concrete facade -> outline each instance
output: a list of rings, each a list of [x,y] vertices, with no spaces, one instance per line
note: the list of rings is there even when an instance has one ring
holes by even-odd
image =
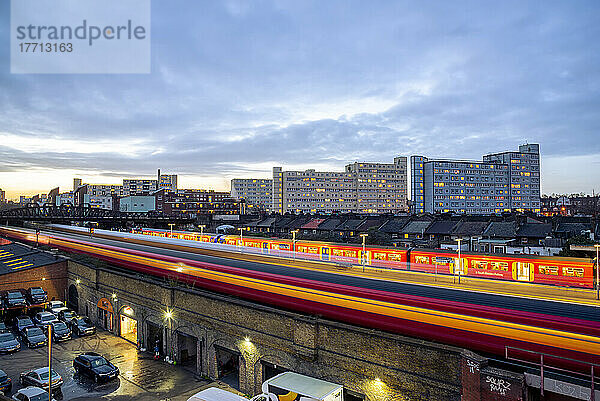
[[[271,211],[272,207],[272,201],[273,179],[231,179],[231,197],[235,198],[239,200],[245,199],[248,208],[255,208],[260,210]]]
[[[326,213],[347,212],[370,213],[394,213],[408,211],[407,190],[407,157],[396,157],[392,163],[358,162],[346,165],[344,171],[316,171],[311,169],[303,171],[283,171],[281,167],[273,167],[273,211],[283,213],[289,212],[296,213],[312,213],[321,212]]]
[[[348,401],[361,400],[377,401],[406,400],[518,400],[513,395],[522,393],[524,389],[517,384],[519,378],[512,377],[508,396],[494,393],[494,398],[489,398],[489,381],[507,380],[507,372],[493,372],[485,367],[485,359],[462,349],[300,314],[289,312],[179,284],[172,280],[159,279],[119,270],[102,262],[83,260],[85,264],[69,261],[69,302],[76,296],[78,313],[87,315],[100,326],[119,334],[120,315],[126,314],[137,321],[138,343],[149,350],[153,348],[157,334],[162,336],[161,353],[182,362],[183,356],[195,354],[195,360],[187,366],[201,376],[219,380],[223,368],[222,355],[227,354],[238,363],[239,389],[248,396],[257,394],[264,379],[275,372],[289,370],[344,385]],[[106,309],[112,310],[112,323],[106,321]]]
[[[438,213],[453,212],[471,214],[487,214],[530,210],[536,213],[540,213],[540,161],[538,144],[520,145],[518,152],[505,152],[487,155],[480,161],[432,159],[422,156],[411,156],[411,188],[412,208],[414,213]]]

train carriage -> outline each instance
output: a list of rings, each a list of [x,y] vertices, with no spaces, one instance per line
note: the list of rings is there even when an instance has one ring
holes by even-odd
[[[594,265],[589,259],[551,257],[530,255],[486,255],[468,252],[462,253],[460,264],[456,252],[451,250],[411,249],[389,247],[367,246],[364,253],[361,245],[298,240],[295,244],[295,251],[303,254],[304,258],[329,262],[360,264],[389,269],[406,269],[430,273],[445,274],[459,274],[463,276],[566,286],[593,288],[594,282]],[[263,254],[286,255],[283,251],[288,252],[294,250],[294,245],[291,240],[269,238],[243,237],[244,246],[260,249]],[[175,238],[232,245],[239,245],[240,237],[232,235],[200,235],[196,233],[172,232]],[[136,229],[134,233],[163,237],[171,237],[169,230],[145,229]]]

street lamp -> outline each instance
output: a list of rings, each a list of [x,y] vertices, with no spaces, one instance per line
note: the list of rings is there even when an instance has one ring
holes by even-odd
[[[299,231],[297,228],[296,230],[292,230],[291,232],[293,236],[293,257],[294,261],[296,257],[296,250],[295,245],[296,239],[296,235]]]
[[[207,226],[205,225],[199,225],[198,227],[200,228],[201,232],[201,242],[203,242],[202,238],[203,234],[203,229]]]
[[[458,243],[458,284],[460,284],[460,278],[462,271],[461,252],[461,244],[462,238],[455,239]]]
[[[173,226],[177,225],[174,223],[168,223],[168,225],[170,228],[170,236],[172,239],[173,235]]]
[[[368,235],[367,233],[363,233],[359,236],[362,237],[362,251],[361,260],[363,269],[363,273],[365,269],[365,265],[366,247],[366,237],[368,237]]]
[[[52,400],[52,345],[52,324],[48,324],[48,365],[49,369],[48,384],[48,391],[49,399]]]
[[[599,259],[599,254],[600,244],[595,244],[594,246],[596,249],[596,283],[597,295],[597,299],[600,299],[600,278]]]

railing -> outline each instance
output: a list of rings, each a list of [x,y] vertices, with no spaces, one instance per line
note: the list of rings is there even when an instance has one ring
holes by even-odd
[[[589,377],[591,384],[591,401],[595,401],[595,367],[600,367],[600,364],[596,364],[584,361],[559,356],[545,353],[518,348],[517,347],[505,346],[505,359],[536,366],[540,368],[540,395],[544,397],[544,368],[550,368],[553,370],[564,372],[585,378]],[[589,368],[590,374],[588,375],[579,371],[571,370],[557,367],[547,363],[548,360],[556,360],[558,359],[574,366],[586,367]],[[512,350],[520,354],[532,355],[532,358],[528,359],[521,359],[517,357],[509,356],[509,350]],[[535,361],[539,359],[539,363]]]

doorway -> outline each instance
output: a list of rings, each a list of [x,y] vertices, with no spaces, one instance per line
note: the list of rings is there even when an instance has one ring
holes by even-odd
[[[67,306],[73,310],[77,313],[79,313],[78,304],[78,291],[75,285],[71,284],[68,291]]]
[[[177,332],[177,345],[179,361],[178,361],[180,365],[194,372],[200,372],[202,367],[203,366],[198,366],[198,361],[202,359],[198,357],[198,339],[195,337],[181,333],[182,332]]]
[[[239,391],[239,367],[240,363],[239,361],[241,354],[238,352],[227,349],[219,346],[215,346],[215,350],[217,363],[218,379],[229,385]]]
[[[123,314],[120,314],[120,336],[133,343],[137,344],[137,320]]]
[[[277,375],[286,371],[288,371],[282,367],[265,361],[261,361],[262,369],[262,382],[264,382],[269,379],[276,376]]]
[[[154,353],[154,348],[157,343],[159,347],[159,351],[162,356],[163,352],[163,329],[161,326],[154,324],[150,322],[147,322],[146,348],[151,352]]]

